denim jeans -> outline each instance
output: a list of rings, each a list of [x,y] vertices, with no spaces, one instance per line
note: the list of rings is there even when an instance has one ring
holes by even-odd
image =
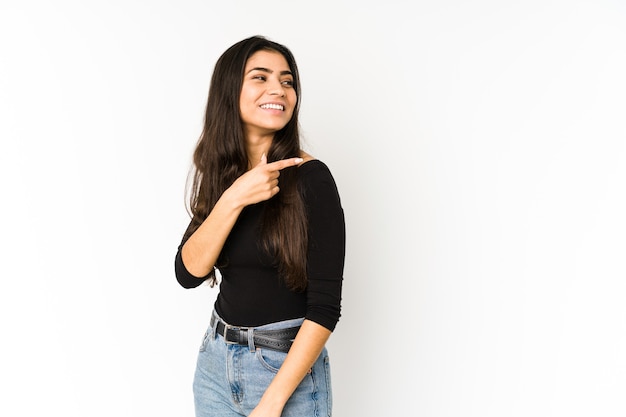
[[[286,357],[286,353],[263,348],[256,348],[251,344],[247,346],[228,344],[210,327],[205,333],[199,352],[193,387],[196,417],[234,417],[247,416],[256,406]],[[328,355],[325,347],[311,369],[305,376],[284,407],[281,417],[330,417],[332,405],[330,370]],[[304,319],[294,319],[252,328],[256,330],[281,329],[300,325]]]

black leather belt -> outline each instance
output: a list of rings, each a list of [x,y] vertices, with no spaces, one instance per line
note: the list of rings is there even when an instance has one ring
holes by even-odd
[[[248,335],[251,333],[253,338],[253,343],[255,347],[266,348],[284,352],[288,352],[300,328],[300,326],[283,329],[269,330],[257,330],[249,331],[252,329],[245,327],[235,326],[229,325],[218,319],[216,332],[224,338],[225,343],[230,344],[245,345],[249,345]],[[211,319],[211,326],[212,328],[216,319],[213,315]]]

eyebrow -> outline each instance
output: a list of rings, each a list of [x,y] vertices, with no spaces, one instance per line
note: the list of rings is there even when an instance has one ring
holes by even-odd
[[[250,72],[257,71],[265,72],[267,73],[272,74],[274,71],[267,68],[261,67],[255,67],[251,69],[246,73],[249,74]],[[291,71],[290,70],[280,71],[280,75],[293,75]]]

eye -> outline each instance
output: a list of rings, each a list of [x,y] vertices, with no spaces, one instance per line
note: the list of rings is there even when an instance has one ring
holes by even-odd
[[[293,87],[294,83],[294,81],[292,80],[285,80],[281,82],[282,85],[290,87]]]
[[[266,77],[263,75],[255,75],[251,78],[254,79],[262,81],[266,81]]]

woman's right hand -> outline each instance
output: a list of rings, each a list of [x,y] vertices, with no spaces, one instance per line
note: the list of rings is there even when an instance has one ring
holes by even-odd
[[[197,277],[205,277],[214,266],[226,240],[243,208],[248,205],[254,204],[269,199],[279,192],[278,179],[281,169],[297,165],[302,162],[302,158],[291,158],[268,163],[264,153],[259,164],[238,178],[222,195],[208,216],[182,247],[182,260],[189,273]]]
[[[267,159],[265,154],[263,154],[260,163],[237,179],[226,192],[233,201],[236,201],[237,205],[242,207],[270,199],[279,192],[278,179],[280,175],[280,170],[297,165],[304,160],[301,158],[290,158],[269,163],[267,163]]]

